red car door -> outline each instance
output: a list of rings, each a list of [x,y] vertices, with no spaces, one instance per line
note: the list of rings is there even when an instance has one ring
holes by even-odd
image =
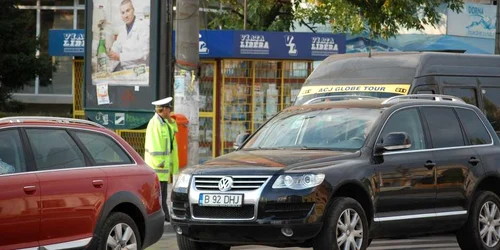
[[[38,241],[40,226],[40,189],[38,177],[33,173],[27,171],[31,169],[27,165],[20,134],[18,129],[0,129],[0,230],[0,249],[8,249],[33,248],[38,247]]]
[[[69,246],[76,247],[84,246],[90,241],[94,231],[98,215],[101,210],[105,200],[107,184],[104,172],[99,168],[89,166],[90,162],[67,131],[59,128],[26,128],[26,133],[33,151],[38,171],[37,175],[40,181],[41,191],[41,202],[42,206],[41,217],[40,246],[56,248]]]

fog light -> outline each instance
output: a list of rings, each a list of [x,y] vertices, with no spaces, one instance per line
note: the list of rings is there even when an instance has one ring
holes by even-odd
[[[291,237],[293,234],[293,230],[289,228],[282,228],[281,231],[283,235],[287,237]]]
[[[180,235],[182,235],[183,232],[180,226],[176,226],[175,229],[176,233]]]

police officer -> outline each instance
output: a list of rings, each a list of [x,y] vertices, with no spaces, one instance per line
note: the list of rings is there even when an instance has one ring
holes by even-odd
[[[172,182],[172,178],[173,176],[177,177],[179,170],[178,165],[173,164],[178,161],[175,137],[175,131],[178,129],[175,121],[170,115],[172,107],[171,105],[172,97],[168,97],[151,103],[155,106],[155,114],[150,120],[146,129],[145,142],[145,162],[156,171],[161,184],[162,206],[165,213],[165,220],[168,221],[170,220],[167,204],[167,198],[169,185],[167,184]]]

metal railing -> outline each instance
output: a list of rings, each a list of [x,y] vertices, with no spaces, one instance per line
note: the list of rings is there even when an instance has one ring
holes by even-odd
[[[434,94],[413,94],[409,95],[403,95],[391,97],[382,102],[382,104],[386,104],[395,103],[401,101],[405,101],[419,99],[437,101],[447,101],[454,102],[467,103],[463,100],[455,96],[446,95]]]
[[[105,127],[97,123],[91,121],[71,118],[55,117],[45,116],[47,117],[41,116],[19,116],[17,117],[10,117],[0,118],[0,123],[19,123],[31,121],[32,122],[50,122],[69,123],[82,124],[89,125],[101,128],[105,128]]]

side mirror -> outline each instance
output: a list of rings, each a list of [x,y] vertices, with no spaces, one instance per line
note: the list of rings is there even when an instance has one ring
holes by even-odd
[[[394,151],[407,149],[411,148],[411,141],[409,135],[405,132],[395,132],[387,134],[383,139],[383,142],[377,146],[377,152],[382,153],[380,152],[387,151]]]
[[[246,132],[239,134],[236,139],[234,143],[233,142],[233,147],[234,149],[238,149],[246,140],[249,136],[250,134]]]

